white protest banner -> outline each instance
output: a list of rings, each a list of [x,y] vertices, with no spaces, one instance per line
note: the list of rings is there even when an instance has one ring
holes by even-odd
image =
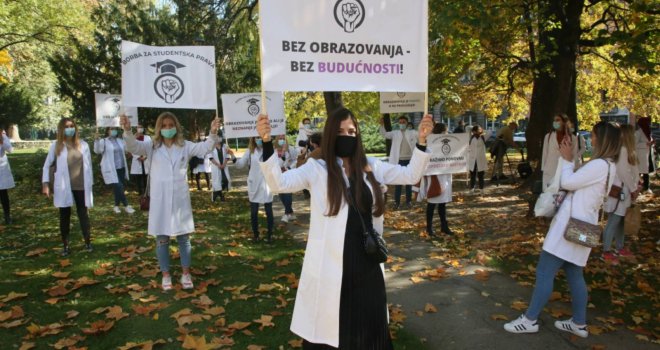
[[[467,161],[467,155],[469,139],[470,134],[464,133],[459,134],[432,134],[427,137],[427,144],[431,151],[432,155],[428,166],[425,175],[449,174],[466,172],[468,170]]]
[[[427,91],[428,69],[428,0],[263,0],[259,2],[261,25],[262,85],[266,91]]]
[[[121,62],[122,70],[122,94],[126,105],[142,107],[198,109],[217,109],[215,62],[215,51],[213,46],[191,46],[161,47],[149,46],[127,41],[122,41],[122,58]]]
[[[127,115],[132,126],[138,125],[138,115],[137,107],[125,107],[122,102],[122,95],[109,94],[95,93],[96,125],[98,127],[119,127],[119,117],[122,113]]]
[[[225,138],[233,138],[254,137],[258,136],[256,129],[256,122],[257,118],[261,112],[261,93],[245,93],[243,94],[222,94],[221,96],[224,121],[224,128]],[[286,133],[286,120],[284,112],[284,94],[280,92],[266,92],[266,103],[272,130],[271,135],[282,135]]]
[[[400,113],[421,112],[425,112],[424,103],[424,93],[389,92],[380,92],[380,113]]]

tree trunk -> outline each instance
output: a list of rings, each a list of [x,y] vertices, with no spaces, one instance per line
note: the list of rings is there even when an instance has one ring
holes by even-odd
[[[341,92],[323,92],[324,97],[327,116],[330,116],[332,112],[333,112],[340,107],[344,106],[343,105],[342,95]]]
[[[8,130],[6,132],[8,138],[13,142],[21,141],[21,139],[19,133],[18,125],[16,124],[9,124]]]

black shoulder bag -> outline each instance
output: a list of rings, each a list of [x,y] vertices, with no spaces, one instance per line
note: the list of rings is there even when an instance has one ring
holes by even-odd
[[[358,213],[363,229],[363,243],[366,254],[371,260],[377,263],[382,263],[386,262],[389,254],[386,244],[382,237],[373,227],[367,228],[360,212],[355,205],[351,192],[349,187],[347,191],[349,205]]]

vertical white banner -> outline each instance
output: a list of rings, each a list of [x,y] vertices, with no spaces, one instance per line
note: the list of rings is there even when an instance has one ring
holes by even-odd
[[[138,114],[137,107],[125,107],[122,102],[122,95],[110,94],[95,93],[96,125],[98,127],[119,127],[119,117],[122,113],[127,115],[132,126],[138,125]]]
[[[215,50],[213,46],[189,46],[161,47],[149,46],[127,41],[122,41],[122,94],[127,105],[141,107],[201,109],[217,109],[215,61]]]
[[[262,46],[262,84],[265,90],[272,91],[427,91],[428,69],[428,0],[260,0],[260,11]]]
[[[224,133],[226,138],[235,138],[254,137],[258,136],[256,129],[256,120],[261,112],[261,93],[244,93],[242,94],[222,94],[221,96],[224,121]],[[271,135],[282,135],[286,133],[286,119],[284,111],[284,94],[280,92],[266,92],[266,104],[272,129]]]

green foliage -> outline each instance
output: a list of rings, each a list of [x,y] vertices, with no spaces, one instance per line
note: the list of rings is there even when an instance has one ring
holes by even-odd
[[[360,124],[360,128],[364,150],[368,153],[384,153],[386,150],[384,137],[379,133],[379,125],[372,123],[368,123],[364,122]]]
[[[0,128],[6,130],[10,124],[15,124],[20,122],[29,121],[31,114],[35,107],[35,101],[32,100],[24,90],[14,84],[13,85],[5,84],[0,84]]]

